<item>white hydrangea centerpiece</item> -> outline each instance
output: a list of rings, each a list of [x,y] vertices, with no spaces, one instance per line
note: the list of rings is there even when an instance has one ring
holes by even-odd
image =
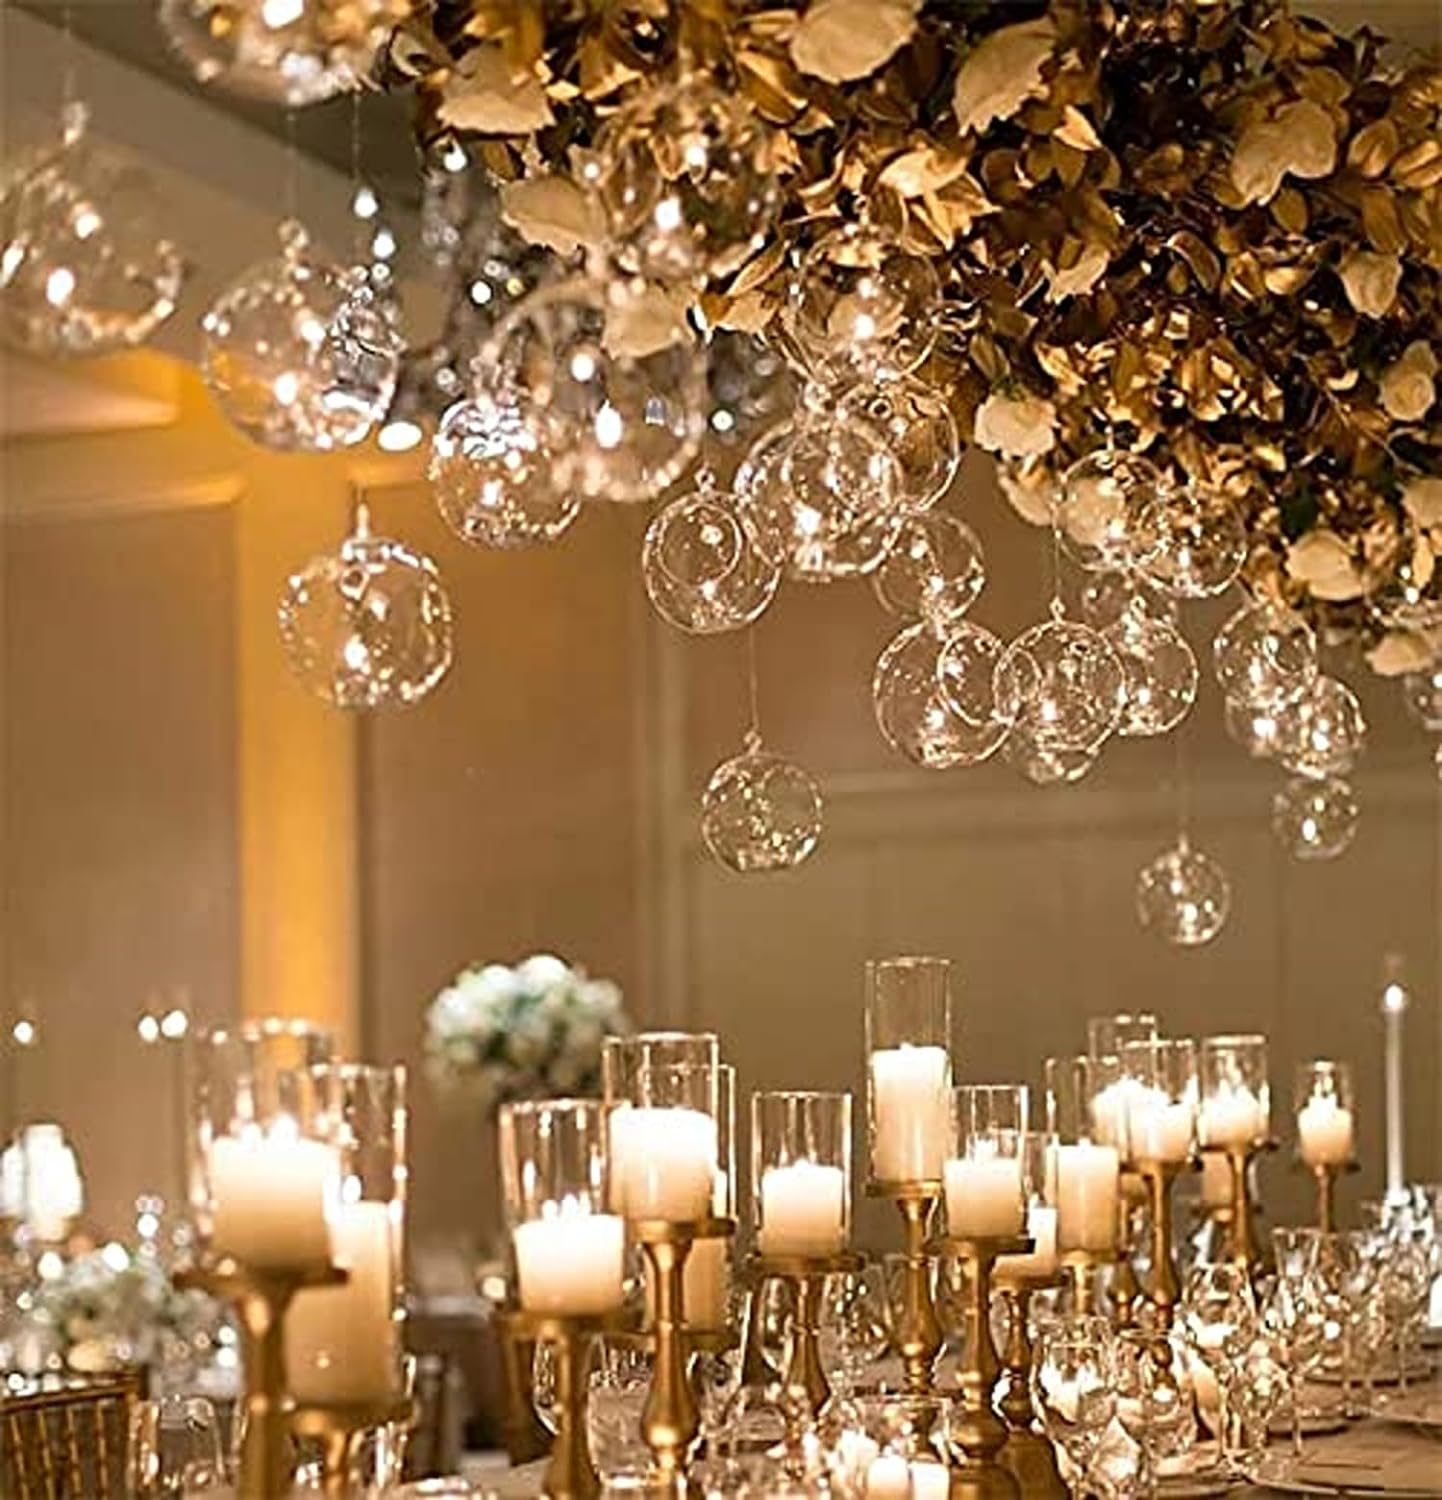
[[[487,1111],[511,1100],[599,1093],[602,1039],[628,1031],[620,989],[609,980],[590,978],[585,971],[548,954],[536,954],[511,967],[495,963],[468,967],[438,994],[427,1011],[426,1052],[430,1074],[440,1083],[461,1086],[478,1095]]]

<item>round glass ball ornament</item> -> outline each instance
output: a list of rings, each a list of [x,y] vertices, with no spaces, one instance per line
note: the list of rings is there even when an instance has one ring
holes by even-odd
[[[676,628],[692,634],[712,634],[737,629],[758,619],[773,599],[780,582],[780,569],[761,556],[739,519],[733,504],[704,477],[696,489],[667,503],[648,525],[642,549],[642,575],[647,594],[658,614]]]
[[[1137,511],[1130,526],[1133,562],[1151,582],[1176,598],[1202,598],[1222,594],[1240,572],[1249,550],[1245,522],[1237,506],[1224,496],[1193,483],[1179,489],[1166,485]]]
[[[1069,467],[1061,477],[1055,520],[1061,545],[1071,559],[1089,571],[1110,571],[1141,560],[1139,541],[1134,535],[1136,516],[1164,492],[1160,473],[1148,459],[1122,450],[1106,447],[1087,455]]]
[[[1279,743],[1279,710],[1256,708],[1232,699],[1225,699],[1224,720],[1228,736],[1254,758],[1267,759],[1275,756]]]
[[[522,400],[542,428],[556,463],[553,483],[582,499],[634,502],[655,499],[679,478],[697,454],[706,426],[708,403],[705,355],[678,307],[656,288],[577,277],[539,287],[499,322],[477,359],[489,393]]]
[[[1408,713],[1428,732],[1442,735],[1442,660],[1426,670],[1404,675],[1401,680],[1404,700]]]
[[[1176,625],[1179,617],[1178,603],[1139,574],[1132,571],[1103,572],[1089,573],[1082,585],[1079,596],[1079,607],[1083,622],[1101,631],[1127,617],[1140,617]]]
[[[281,256],[252,266],[215,300],[203,320],[202,375],[225,416],[249,438],[272,449],[322,451],[350,447],[362,442],[391,407],[404,346],[391,305],[374,291],[360,268],[344,268],[316,256],[303,226],[291,219],[280,225]]]
[[[694,73],[636,95],[605,122],[595,141],[596,165],[590,179],[606,217],[609,245],[623,269],[656,282],[698,282],[729,276],[765,243],[781,204],[781,180],[776,170],[772,133],[740,93],[722,90],[703,75]]]
[[[1353,841],[1359,824],[1360,808],[1350,785],[1340,778],[1316,779],[1298,777],[1291,780],[1274,795],[1272,805],[1272,828],[1281,846],[1298,860],[1315,861],[1332,859],[1343,853]]]
[[[822,830],[822,799],[816,782],[802,767],[764,748],[759,734],[753,730],[747,734],[741,753],[716,767],[703,794],[701,828],[705,845],[716,860],[741,874],[794,868],[814,851]]]
[[[1303,777],[1322,779],[1346,775],[1352,770],[1365,747],[1366,723],[1359,699],[1347,685],[1332,677],[1316,676],[1302,695],[1277,710],[1277,739],[1276,758],[1289,770]]]
[[[965,615],[982,591],[986,577],[982,545],[973,528],[947,512],[933,511],[901,521],[885,558],[870,580],[881,606],[901,619],[921,620],[940,634]]]
[[[959,621],[949,625],[943,637],[942,649],[936,660],[936,673],[946,704],[961,723],[978,736],[976,760],[986,759],[1008,738],[1009,729],[998,713],[995,697],[996,668],[1006,649],[1006,644],[992,632],[970,621]]]
[[[566,531],[580,513],[580,502],[554,484],[555,460],[547,445],[544,425],[532,420],[524,402],[480,394],[452,405],[442,417],[433,440],[428,473],[442,518],[457,537],[470,545],[509,549],[554,541]]]
[[[336,708],[364,710],[412,705],[426,696],[447,673],[453,652],[450,603],[434,561],[402,542],[372,535],[363,508],[352,531],[336,553],[317,557],[289,579],[279,605],[280,635],[289,667],[311,692]]]
[[[1013,733],[1003,746],[1003,757],[1010,766],[1034,785],[1053,786],[1073,784],[1084,778],[1096,764],[1101,752],[1086,750],[1042,750],[1023,735]]]
[[[175,244],[157,232],[164,206],[148,174],[92,142],[87,134],[88,114],[83,104],[67,105],[61,142],[34,153],[11,172],[0,195],[0,329],[6,343],[44,357],[92,356],[139,345],[173,313],[185,278],[185,267]]]
[[[1007,735],[1007,728],[982,701],[985,659],[994,657],[983,638],[990,634],[968,626],[961,633],[975,657],[973,671],[963,679],[960,644],[954,656],[949,692],[942,691],[940,661],[948,643],[922,623],[900,632],[880,654],[873,678],[873,705],[880,731],[889,745],[905,758],[926,769],[938,770],[979,763],[995,752]],[[965,716],[953,706],[952,694],[968,710]],[[997,653],[1001,644],[991,636]]]
[[[1183,834],[1175,846],[1164,851],[1140,871],[1136,887],[1136,907],[1141,926],[1177,946],[1200,946],[1214,939],[1224,926],[1230,907],[1230,886],[1224,871],[1215,860],[1194,847]]]
[[[1187,640],[1171,622],[1129,613],[1101,632],[1119,655],[1125,674],[1125,705],[1117,733],[1129,737],[1151,737],[1167,733],[1183,720],[1196,699],[1199,673],[1196,657]]]
[[[1301,615],[1263,600],[1246,602],[1223,623],[1213,640],[1213,661],[1216,678],[1227,698],[1252,708],[1275,710],[1299,698],[1311,687],[1317,676],[1317,644],[1314,631]]]
[[[937,336],[941,298],[940,284],[930,259],[904,250],[895,239],[866,225],[850,222],[823,235],[805,252],[791,285],[782,320],[792,348],[812,374],[822,380],[893,378],[916,369],[931,352]]]
[[[937,502],[950,487],[960,464],[961,444],[956,421],[945,398],[933,387],[911,374],[891,379],[854,386],[837,401],[837,417],[840,422],[863,421],[877,430],[896,460],[899,480],[894,502],[900,509],[910,512],[924,511]]]
[[[201,83],[218,85],[226,91],[270,103],[301,107],[356,89],[370,76],[378,52],[411,10],[410,0],[159,0],[158,19],[163,35]]]
[[[1091,627],[1056,616],[1027,630],[1007,647],[995,669],[994,694],[999,717],[1042,751],[1096,750],[1120,725],[1125,705],[1125,667],[1111,643]]]

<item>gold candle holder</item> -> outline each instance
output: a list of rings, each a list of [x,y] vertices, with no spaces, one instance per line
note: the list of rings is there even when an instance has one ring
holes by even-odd
[[[1120,1172],[1118,1198],[1118,1248],[1111,1288],[1117,1327],[1124,1328],[1133,1325],[1135,1305],[1143,1293],[1133,1260],[1133,1229],[1137,1210],[1148,1202],[1147,1186],[1138,1171],[1127,1169]]]
[[[390,1400],[325,1406],[297,1406],[291,1412],[291,1429],[297,1436],[317,1440],[322,1448],[322,1494],[340,1500],[354,1493],[351,1482],[361,1440],[366,1432],[382,1426],[414,1420],[414,1402],[403,1394]]]
[[[790,1360],[784,1379],[787,1386],[805,1392],[813,1416],[818,1415],[831,1396],[831,1388],[820,1357],[819,1335],[825,1279],[828,1275],[854,1272],[860,1269],[862,1262],[860,1255],[844,1252],[829,1256],[791,1256],[757,1255],[752,1263],[758,1286],[768,1280],[779,1280],[790,1284],[793,1296],[793,1331]]]
[[[910,1183],[880,1183],[868,1187],[869,1195],[889,1198],[896,1203],[904,1225],[903,1278],[900,1309],[893,1321],[892,1346],[903,1365],[906,1392],[915,1395],[933,1395],[934,1368],[945,1338],[934,1305],[928,1241],[931,1217],[942,1195],[942,1183],[921,1181]]]
[[[1246,1268],[1250,1276],[1256,1275],[1262,1263],[1262,1256],[1254,1234],[1250,1180],[1251,1163],[1257,1156],[1277,1149],[1277,1141],[1269,1140],[1260,1143],[1241,1146],[1202,1146],[1202,1152],[1222,1155],[1227,1160],[1231,1182],[1231,1202],[1228,1212],[1227,1256],[1230,1261]]]
[[[1060,1276],[1037,1276],[1017,1275],[994,1268],[992,1281],[1008,1312],[1008,1337],[1000,1362],[1008,1377],[1007,1388],[997,1407],[1009,1431],[999,1460],[1018,1481],[1023,1496],[1046,1500],[1068,1500],[1070,1492],[1060,1474],[1052,1444],[1036,1430],[1029,1381],[1033,1353],[1028,1329],[1030,1298],[1035,1291],[1060,1285]]]
[[[244,1437],[240,1455],[237,1500],[275,1500],[289,1492],[292,1477],[291,1420],[294,1409],[287,1392],[285,1377],[284,1320],[293,1297],[302,1290],[345,1285],[348,1272],[328,1265],[251,1269],[227,1257],[210,1266],[182,1270],[175,1279],[179,1289],[199,1289],[231,1303],[239,1326],[245,1389],[243,1395]]]
[[[778,1383],[781,1377],[766,1355],[764,1343],[765,1305],[767,1278],[753,1264],[747,1271],[748,1286],[741,1335],[741,1356],[740,1385],[765,1388]]]
[[[962,1316],[965,1362],[958,1375],[959,1412],[950,1425],[950,1438],[965,1454],[965,1460],[953,1466],[949,1500],[1016,1500],[1023,1494],[1016,1478],[997,1458],[1008,1440],[1008,1428],[992,1407],[995,1387],[1002,1368],[989,1326],[992,1269],[999,1256],[1029,1254],[1035,1242],[1027,1235],[999,1237],[946,1238],[933,1243],[933,1252],[961,1261],[965,1269],[965,1286]]]
[[[1337,1178],[1344,1173],[1353,1173],[1360,1170],[1359,1162],[1350,1161],[1345,1164],[1315,1164],[1308,1168],[1315,1180],[1318,1228],[1325,1233],[1332,1233],[1336,1230],[1335,1191]]]
[[[1179,1162],[1144,1159],[1136,1162],[1136,1172],[1149,1193],[1151,1230],[1151,1283],[1149,1297],[1161,1328],[1170,1328],[1181,1291],[1176,1265],[1171,1212],[1171,1197],[1174,1183],[1181,1172],[1194,1170],[1192,1161]]]

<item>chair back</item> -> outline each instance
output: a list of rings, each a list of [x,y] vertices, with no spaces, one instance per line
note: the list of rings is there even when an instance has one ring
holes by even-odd
[[[127,1471],[131,1413],[139,1394],[139,1375],[126,1374],[112,1377],[74,1378],[43,1382],[18,1394],[0,1393],[0,1495],[12,1500],[124,1500],[129,1492]]]

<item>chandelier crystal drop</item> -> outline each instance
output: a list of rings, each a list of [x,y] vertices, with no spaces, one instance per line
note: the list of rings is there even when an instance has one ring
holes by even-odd
[[[822,829],[822,798],[814,777],[795,763],[764,748],[758,732],[748,732],[741,752],[714,769],[703,795],[701,829],[706,848],[718,862],[741,874],[790,869],[802,863],[816,848]]]
[[[1180,724],[1196,700],[1199,674],[1196,656],[1186,639],[1171,622],[1128,613],[1100,633],[1115,650],[1123,666],[1125,707],[1117,733],[1127,737],[1152,737],[1165,734]]]
[[[1352,690],[1334,677],[1317,676],[1302,695],[1277,710],[1277,758],[1287,769],[1303,777],[1322,780],[1351,773],[1365,746],[1366,724],[1360,701]]]
[[[1083,581],[1079,596],[1079,609],[1083,622],[1102,631],[1128,616],[1158,620],[1175,625],[1179,617],[1178,602],[1137,573],[1129,571],[1090,572]]]
[[[1408,712],[1425,731],[1435,734],[1442,734],[1442,660],[1425,670],[1404,675],[1402,681],[1404,702]]]
[[[1089,774],[1099,759],[1099,752],[1088,750],[1041,750],[1024,735],[1013,733],[1006,741],[1002,752],[1004,761],[1026,779],[1037,786],[1057,786],[1074,784]]]
[[[836,405],[839,422],[861,421],[877,429],[898,465],[898,484],[894,502],[902,511],[921,512],[938,502],[949,488],[960,466],[961,444],[955,419],[943,394],[915,376],[903,375],[898,378],[856,385],[842,395]]]
[[[1231,901],[1230,887],[1224,870],[1214,859],[1192,846],[1184,834],[1175,845],[1160,854],[1140,871],[1136,887],[1136,909],[1141,926],[1177,946],[1192,947],[1209,943],[1220,933],[1228,917]]]
[[[1140,507],[1130,525],[1132,561],[1149,581],[1178,599],[1196,599],[1223,594],[1238,575],[1248,555],[1248,537],[1245,521],[1237,506],[1227,498],[1194,483],[1181,489],[1164,488]]]

